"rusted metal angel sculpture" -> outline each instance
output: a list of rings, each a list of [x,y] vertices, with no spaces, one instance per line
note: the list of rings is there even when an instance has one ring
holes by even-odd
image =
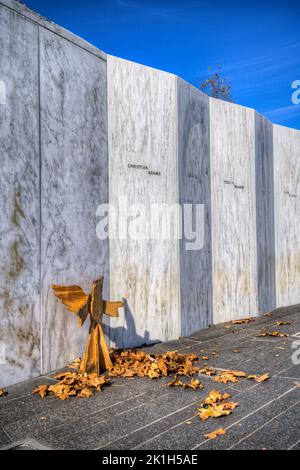
[[[103,277],[93,282],[90,295],[86,294],[80,287],[76,285],[66,286],[52,285],[55,294],[69,310],[77,315],[80,326],[82,326],[89,313],[91,322],[90,326],[88,339],[84,355],[81,362],[80,369],[81,373],[98,373],[109,369],[113,366],[105,340],[102,324],[102,320],[103,314],[113,317],[118,317],[118,308],[123,307],[123,302],[119,301],[115,302],[104,301],[102,297],[103,289]]]

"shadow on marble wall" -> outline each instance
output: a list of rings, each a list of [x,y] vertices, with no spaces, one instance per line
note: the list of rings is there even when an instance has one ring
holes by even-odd
[[[135,316],[132,311],[127,301],[124,297],[122,300],[124,304],[124,313],[123,326],[110,327],[106,326],[105,331],[109,337],[113,339],[118,348],[123,348],[127,347],[130,342],[136,347],[142,347],[147,345],[156,344],[162,341],[159,339],[151,339],[149,330],[145,330],[143,335],[138,334],[137,331],[135,321]]]

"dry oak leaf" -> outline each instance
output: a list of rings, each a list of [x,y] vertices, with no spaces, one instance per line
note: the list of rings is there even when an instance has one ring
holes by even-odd
[[[212,390],[204,401],[202,407],[198,409],[198,415],[201,420],[206,420],[211,417],[212,418],[216,418],[227,415],[231,414],[232,410],[236,408],[240,404],[232,402],[225,401],[231,397],[230,394],[226,393],[223,394],[215,390]]]
[[[231,396],[229,393],[225,393],[223,394],[215,390],[211,390],[209,394],[204,401],[204,404],[210,405],[212,404],[219,403],[232,397]]]
[[[212,418],[216,418],[229,415],[232,411],[234,408],[238,406],[238,403],[230,402],[224,402],[224,403],[209,405],[205,408],[204,407],[199,409],[199,411],[198,416],[199,416],[201,420],[205,420],[211,417]]]
[[[0,389],[0,397],[6,396],[7,394],[7,393],[4,389]]]
[[[167,384],[168,386],[173,387],[179,386],[185,389],[193,389],[195,390],[204,388],[203,384],[197,379],[191,379],[191,382],[187,383],[184,383],[175,377],[172,381]]]
[[[42,398],[43,398],[48,395],[48,386],[46,385],[40,385],[40,386],[36,388],[36,389],[32,391],[33,394],[37,394]]]
[[[218,429],[214,431],[207,434],[204,434],[204,437],[208,439],[214,439],[219,436],[222,435],[223,435],[227,432],[222,428],[218,428]]]
[[[156,363],[152,363],[149,370],[147,374],[151,379],[159,378],[161,374],[160,370],[157,364]]]
[[[290,321],[276,321],[275,323],[274,321],[274,326],[290,325],[291,325],[292,322]]]
[[[197,390],[195,389],[200,389],[204,388],[203,384],[197,379],[191,379],[191,382],[187,383],[186,382],[183,386],[184,389],[192,389]]]
[[[229,382],[236,383],[238,382],[238,378],[246,378],[247,376],[246,372],[229,370],[223,372],[217,376],[212,379],[216,382],[223,383],[225,384]]]
[[[81,398],[85,398],[89,397],[93,395],[93,391],[89,388],[86,387],[82,389],[81,390],[77,396]]]
[[[254,375],[248,375],[247,377],[248,379],[252,379],[260,383],[265,381],[269,379],[270,377],[269,373],[266,373],[262,375],[258,375],[252,374]]]
[[[76,396],[76,390],[75,390],[68,385],[58,383],[48,387],[48,391],[51,392],[53,392],[54,395],[61,400],[65,400],[69,398],[71,396]]]
[[[256,321],[254,319],[249,317],[250,318],[246,318],[237,320],[232,320],[231,323],[234,324],[247,324],[251,322]]]
[[[199,375],[200,373],[208,376],[212,376],[216,374],[216,370],[213,369],[207,366],[207,367],[204,368],[199,370]]]
[[[87,386],[96,388],[97,390],[101,389],[101,386],[105,384],[106,380],[104,376],[99,375],[95,373],[87,375],[86,382]]]
[[[262,316],[267,317],[271,317],[272,316],[272,312],[266,312],[262,314],[264,315]]]
[[[229,410],[225,410],[221,407],[220,406],[222,405],[216,405],[212,406],[208,406],[205,408],[199,408],[199,412],[198,415],[201,420],[204,421],[210,418],[217,418],[223,416],[229,415],[231,413]]]
[[[287,333],[282,333],[278,331],[273,331],[275,332],[263,332],[258,335],[258,337],[289,337],[289,334]]]
[[[169,381],[167,385],[170,387],[175,387],[177,386],[182,387],[184,385],[183,382],[182,382],[178,379],[175,377],[170,383]]]
[[[157,362],[158,367],[160,371],[163,376],[168,376],[168,368],[166,364],[163,359],[159,359]]]

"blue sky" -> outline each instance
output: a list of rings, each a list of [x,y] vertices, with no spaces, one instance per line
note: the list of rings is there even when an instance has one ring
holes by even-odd
[[[254,108],[276,123],[300,129],[300,105],[293,105],[291,101],[292,90],[291,85],[294,80],[300,80],[300,1],[282,0],[238,0],[65,0],[25,0],[26,5],[43,15],[82,37],[107,53],[177,74],[197,87],[208,75],[208,67],[220,64],[225,77],[231,80],[234,102]]]

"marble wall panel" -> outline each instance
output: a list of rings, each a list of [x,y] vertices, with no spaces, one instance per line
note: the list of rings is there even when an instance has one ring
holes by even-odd
[[[63,366],[78,355],[82,354],[87,337],[88,322],[81,330],[78,326],[75,318],[54,296],[50,284],[78,284],[88,290],[92,280],[103,274],[106,282],[106,295],[108,295],[108,241],[100,241],[96,235],[97,216],[96,209],[99,204],[108,202],[107,113],[106,63],[78,46],[41,27],[40,35],[41,132],[41,205],[42,209],[41,248],[42,316],[42,370],[46,372]]]
[[[259,302],[258,309],[260,313],[272,310],[276,307],[276,290],[275,267],[275,243],[274,210],[274,179],[273,156],[273,127],[272,123],[258,113],[255,113],[255,142],[256,182],[256,201],[257,255],[257,272],[258,300]]]
[[[21,381],[39,374],[40,370],[40,298],[39,294],[40,262],[40,202],[39,187],[40,183],[39,168],[39,112],[38,73],[38,27],[7,8],[0,6],[0,77],[3,94],[0,105],[0,160],[1,164],[0,179],[0,303],[0,387]]]
[[[192,246],[187,238],[183,238],[180,244],[180,281],[181,303],[181,323],[182,335],[186,336],[198,330],[206,327],[212,323],[212,271],[211,248],[211,196],[210,173],[210,145],[209,122],[209,98],[189,84],[178,78],[178,147],[180,203],[184,208],[184,204],[193,204],[193,229],[196,229],[196,205],[204,205],[203,219],[197,230],[197,237],[200,241],[204,235],[204,243],[199,249],[196,243]],[[188,220],[184,220],[184,227],[188,229]],[[193,251],[187,248],[198,248]]]
[[[213,268],[213,310],[214,324],[234,319],[258,315],[257,264],[256,225],[255,170],[255,138],[254,111],[250,109],[212,98],[210,102],[210,133],[212,205],[212,246]]]
[[[129,204],[142,204],[146,211],[146,223],[142,225],[146,231],[150,226],[149,212],[152,204],[175,204],[179,203],[178,172],[176,76],[114,57],[108,56],[108,98],[109,182],[109,198],[111,206],[118,207],[120,197],[126,197]],[[178,337],[181,331],[180,308],[179,265],[179,240],[147,239],[147,232],[139,239],[110,240],[110,289],[112,298],[124,297],[126,302],[124,313],[119,319],[111,319],[111,332],[112,344],[121,347],[134,346]],[[124,210],[120,210],[120,220],[125,219]],[[145,168],[137,168],[138,164]]]
[[[300,207],[300,131],[284,127],[274,124],[273,129],[274,163],[274,182],[275,214],[275,242],[276,264],[276,299],[277,307],[295,304],[300,302],[300,234],[299,229]]]

